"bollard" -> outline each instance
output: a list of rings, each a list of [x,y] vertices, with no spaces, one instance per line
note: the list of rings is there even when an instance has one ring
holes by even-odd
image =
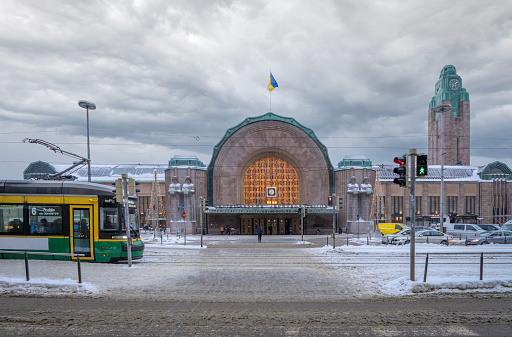
[[[369,245],[369,237],[367,235],[367,245]]]
[[[77,260],[78,272],[78,276],[79,280],[78,283],[82,283],[81,271],[80,256],[77,255]]]
[[[326,245],[328,246],[329,244],[329,237],[328,236],[326,237],[327,241]]]
[[[483,254],[484,254],[482,251],[480,258],[480,280],[483,280]]]
[[[26,281],[29,281],[29,272],[28,255],[26,251],[25,253],[25,261],[26,277]]]
[[[424,277],[423,281],[425,284],[427,277],[428,263],[429,253],[427,253],[426,256],[425,264]]]
[[[349,241],[348,232],[347,235],[347,246],[349,246]]]
[[[163,243],[163,236],[161,231],[160,235],[161,239],[161,246]]]

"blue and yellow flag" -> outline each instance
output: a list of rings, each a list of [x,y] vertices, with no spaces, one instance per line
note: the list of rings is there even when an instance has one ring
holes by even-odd
[[[276,88],[278,87],[278,85],[271,72],[270,75],[270,81],[267,87],[267,89],[270,93],[271,92]]]

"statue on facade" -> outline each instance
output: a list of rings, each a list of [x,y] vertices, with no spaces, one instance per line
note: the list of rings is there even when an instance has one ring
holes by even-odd
[[[373,185],[369,184],[369,180],[368,177],[364,177],[363,179],[363,183],[360,186],[360,191],[361,193],[372,194],[372,186]]]
[[[355,176],[353,176],[350,178],[350,182],[348,185],[347,193],[352,194],[358,194],[359,192],[359,186],[356,182],[356,180]]]
[[[171,185],[170,183],[169,186],[168,192],[172,195],[176,193],[182,193],[181,186],[178,182],[178,179],[175,175],[172,179]]]
[[[184,185],[183,183],[183,188],[182,190],[184,194],[195,193],[194,185],[191,181],[191,178],[188,176],[187,176]]]

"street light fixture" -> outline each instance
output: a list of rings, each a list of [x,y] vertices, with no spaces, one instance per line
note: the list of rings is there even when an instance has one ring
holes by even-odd
[[[88,182],[91,182],[91,174],[90,155],[90,151],[89,132],[89,109],[91,110],[95,110],[97,106],[93,103],[88,101],[82,100],[78,102],[79,106],[87,110],[87,148],[88,168]]]
[[[444,141],[444,112],[449,111],[453,108],[451,104],[444,104],[435,108],[435,113],[441,113],[441,180],[440,213],[440,230],[443,231],[444,223],[444,167],[444,158],[445,154]]]

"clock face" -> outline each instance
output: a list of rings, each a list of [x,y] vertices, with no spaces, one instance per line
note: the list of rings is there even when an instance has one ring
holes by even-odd
[[[460,85],[460,82],[456,79],[451,79],[449,82],[449,86],[452,90],[456,90],[459,89]]]

